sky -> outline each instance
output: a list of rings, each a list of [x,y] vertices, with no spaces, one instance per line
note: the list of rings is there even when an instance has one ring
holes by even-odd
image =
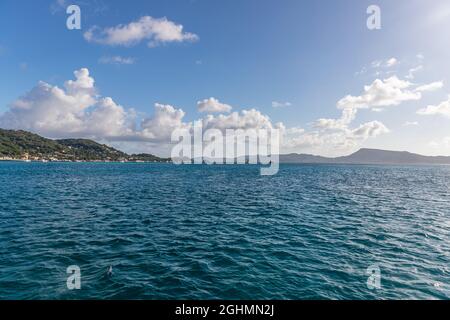
[[[206,128],[277,128],[283,132],[282,153],[298,152],[329,156],[347,155],[363,147],[415,152],[427,155],[450,155],[450,1],[400,0],[395,1],[335,0],[302,1],[298,0],[166,0],[159,1],[71,0],[1,0],[0,5],[0,128],[28,130],[50,138],[83,137],[111,145],[127,152],[146,152],[164,156],[170,155],[170,134],[176,128],[190,128],[193,121],[202,120]],[[66,8],[72,4],[79,5],[81,12],[81,29],[68,30]],[[367,26],[367,9],[371,4],[380,7],[381,29],[370,30]]]

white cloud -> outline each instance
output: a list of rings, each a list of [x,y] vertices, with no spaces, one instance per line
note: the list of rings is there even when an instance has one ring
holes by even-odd
[[[313,123],[314,131],[307,131],[300,129],[294,131],[287,129],[285,133],[284,142],[285,147],[292,150],[299,148],[308,152],[319,153],[325,155],[334,156],[338,154],[351,151],[358,147],[365,141],[370,138],[374,138],[382,134],[388,133],[389,129],[382,123],[378,121],[373,121],[362,124],[355,128],[350,128],[350,124],[356,119],[357,108],[347,108],[342,111],[341,117],[337,119],[319,119]]]
[[[365,123],[361,125],[357,128],[352,130],[351,132],[353,137],[357,138],[358,139],[367,139],[371,137],[375,137],[382,134],[390,132],[389,131],[389,129],[382,123],[378,121],[370,121],[372,122]]]
[[[197,108],[199,112],[210,113],[227,113],[229,112],[233,109],[230,105],[219,102],[220,101],[215,98],[211,97],[212,98],[202,100],[197,102]]]
[[[425,108],[421,109],[417,111],[417,114],[422,115],[441,115],[450,118],[450,97],[449,95],[448,100],[444,101],[439,104],[435,106],[434,105],[430,105]]]
[[[95,89],[94,87],[95,81],[90,75],[88,68],[82,68],[73,72],[77,80],[69,80],[65,82],[65,86],[67,90],[70,94],[91,94]]]
[[[314,124],[315,127],[323,129],[344,129],[355,119],[357,111],[357,109],[347,108],[343,109],[341,118],[337,119],[326,119],[322,118],[317,120]]]
[[[115,102],[112,98],[99,96],[95,87],[95,80],[91,77],[88,69],[83,68],[74,72],[75,80],[66,81],[63,89],[41,81],[29,92],[11,104],[10,109],[0,117],[0,127],[27,130],[52,138],[71,137],[80,137],[112,141],[143,141],[164,144],[168,144],[173,130],[178,129],[191,129],[192,123],[184,121],[185,112],[171,105],[155,103],[154,108],[154,114],[150,116],[143,115],[138,120],[136,112],[132,109],[126,109]],[[254,109],[244,110],[240,113],[235,112],[229,115],[207,116],[203,120],[205,128],[227,129],[272,128],[273,126],[269,118]],[[280,123],[277,128],[283,127]],[[214,98],[213,102],[218,102]]]
[[[117,139],[121,139],[125,136],[133,135],[134,129],[134,125],[132,122],[135,117],[134,111],[132,110],[125,111],[123,107],[115,103],[112,98],[107,97],[105,98],[101,98],[92,111],[85,114],[82,135],[103,138],[112,140]]]
[[[216,116],[210,115],[206,116],[203,120],[203,129],[209,129],[213,128],[223,131],[227,129],[271,129],[276,128],[280,130],[282,134],[282,152],[289,152],[291,151],[300,152],[308,150],[316,150],[320,153],[329,153],[333,155],[339,154],[339,152],[347,152],[359,146],[366,140],[389,132],[385,125],[378,121],[373,121],[362,124],[355,128],[350,128],[349,125],[355,118],[357,109],[349,109],[343,110],[342,116],[338,119],[320,119],[314,123],[313,130],[309,131],[299,127],[286,128],[283,123],[273,123],[268,116],[255,109],[251,109],[238,112],[234,112],[228,115],[220,115]]]
[[[130,134],[132,118],[130,120],[131,113],[127,113],[121,106],[116,104],[111,98],[99,98],[94,87],[94,79],[90,77],[88,69],[84,68],[74,72],[76,80],[68,80],[62,89],[44,82],[39,82],[37,86],[13,103],[8,111],[0,117],[0,127],[29,130],[51,137],[107,137]]]
[[[415,90],[418,92],[425,92],[434,91],[443,88],[444,84],[442,81],[439,81],[428,84],[422,85],[416,88]]]
[[[280,123],[274,125],[268,116],[263,114],[259,111],[255,109],[248,110],[243,110],[239,113],[240,112],[234,112],[228,115],[221,114],[216,116],[211,115],[207,115],[203,120],[203,125],[206,130],[211,128],[218,129],[223,131],[227,129],[244,129],[242,130],[251,129],[262,129],[283,128],[283,125]]]
[[[141,125],[142,131],[138,132],[137,134],[140,138],[153,141],[168,143],[174,129],[190,129],[191,124],[182,122],[186,113],[181,109],[178,109],[170,105],[166,105],[157,103],[154,106],[155,111],[153,116],[142,121]]]
[[[359,96],[348,95],[338,101],[338,107],[342,109],[351,108],[364,108],[385,107],[398,105],[404,101],[419,100],[421,99],[421,93],[408,90],[412,85],[409,81],[402,80],[395,76],[393,76],[384,80],[377,79],[371,84],[364,87],[363,93]]]
[[[99,63],[104,64],[111,64],[120,65],[124,64],[126,65],[130,65],[135,63],[135,59],[131,57],[113,56],[104,56],[99,59]]]
[[[393,58],[388,59],[385,64],[387,68],[388,67],[391,67],[397,64],[398,62],[398,60],[397,59],[393,57]]]
[[[169,20],[165,17],[161,18],[154,18],[150,16],[144,16],[138,20],[125,25],[120,25],[103,29],[101,29],[97,26],[94,26],[84,33],[84,37],[88,42],[92,42],[114,46],[132,46],[138,44],[142,41],[148,41],[148,45],[151,47],[161,44],[173,42],[196,41],[200,38],[195,34],[183,31],[183,26],[175,23]]]
[[[421,65],[417,65],[419,66],[414,67],[410,69],[409,69],[407,77],[406,75],[406,79],[407,79],[411,80],[415,78],[415,74],[420,71],[423,70],[423,66]]]
[[[301,148],[309,151],[332,156],[341,153],[351,151],[360,146],[365,140],[384,134],[391,132],[384,124],[378,121],[372,121],[364,123],[352,128],[351,124],[356,118],[358,109],[365,108],[369,108],[374,111],[382,111],[385,107],[399,104],[403,101],[413,100],[417,100],[421,98],[421,92],[414,92],[409,88],[414,86],[409,82],[401,80],[394,76],[384,80],[376,80],[370,85],[364,87],[364,92],[359,96],[354,96],[348,95],[337,102],[337,107],[342,110],[341,116],[337,119],[323,118],[319,119],[313,123],[313,130],[300,132],[293,134],[287,128],[285,136],[285,146],[292,149]]]
[[[191,129],[193,124],[184,120],[186,114],[183,110],[170,105],[155,103],[153,116],[138,114],[131,108],[125,108],[109,97],[100,96],[88,69],[83,68],[74,72],[75,79],[66,81],[62,88],[42,82],[11,104],[9,110],[0,117],[0,127],[27,130],[52,138],[72,137],[77,138],[87,138],[111,143],[137,151],[143,147],[148,153],[155,149],[161,154],[169,154],[171,133],[176,129]],[[255,109],[244,110],[227,114],[207,115],[201,119],[204,129],[218,129],[224,131],[228,129],[280,129],[283,137],[282,150],[296,149],[293,151],[316,150],[320,153],[329,153],[335,155],[340,152],[346,152],[358,146],[366,140],[389,131],[381,122],[373,121],[362,124],[355,128],[350,127],[356,116],[357,108],[344,108],[339,119],[320,119],[315,122],[312,130],[308,131],[298,127],[287,128],[281,123],[275,123],[266,115]],[[202,101],[207,103],[212,101],[214,107],[221,103],[213,98]]]
[[[286,150],[298,152],[299,148],[302,152],[313,153],[318,153],[323,155],[332,156],[350,152],[361,146],[363,142],[370,138],[374,138],[378,136],[389,132],[385,125],[377,121],[373,121],[371,122],[365,123],[354,129],[349,129],[348,127],[337,130],[323,130],[307,131],[301,132],[301,130],[293,134],[287,129],[284,138],[283,145]]]
[[[272,107],[275,108],[279,108],[288,107],[292,106],[292,103],[288,102],[283,102],[273,101],[272,103]]]

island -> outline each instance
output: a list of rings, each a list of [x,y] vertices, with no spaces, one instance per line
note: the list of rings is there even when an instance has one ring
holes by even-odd
[[[87,139],[60,139],[56,140],[45,138],[39,135],[29,132],[21,130],[8,130],[0,129],[0,160],[17,160],[29,162],[33,161],[48,162],[83,162],[87,161],[92,162],[147,162],[166,163],[171,162],[171,158],[161,158],[151,154],[142,153],[129,155],[112,147]]]

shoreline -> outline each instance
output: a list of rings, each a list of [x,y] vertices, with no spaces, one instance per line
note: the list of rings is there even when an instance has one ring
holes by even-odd
[[[44,160],[32,160],[12,159],[0,159],[0,162],[11,162],[32,163],[125,163],[123,164],[130,163],[153,163],[166,164],[170,164],[173,162],[146,161],[123,161],[101,160]]]
[[[450,166],[450,164],[442,163],[338,163],[340,162],[332,163],[322,163],[306,162],[302,163],[284,162],[279,162],[280,165],[301,165],[308,166],[314,165],[323,166],[403,166],[401,167],[416,166],[423,167]],[[19,159],[0,159],[0,163],[12,162],[25,163],[98,163],[104,164],[108,163],[115,164],[128,164],[126,163],[135,164],[175,164],[171,161],[166,162],[152,161],[122,161],[100,160],[56,160],[58,161],[52,160],[45,161],[39,160],[28,160],[30,161]],[[219,164],[208,164],[202,163],[201,165],[215,166],[219,165],[229,165],[225,163]],[[261,165],[259,164],[250,164],[246,163],[245,165]],[[234,163],[231,165],[239,165],[238,163]],[[188,165],[193,163],[182,163]]]

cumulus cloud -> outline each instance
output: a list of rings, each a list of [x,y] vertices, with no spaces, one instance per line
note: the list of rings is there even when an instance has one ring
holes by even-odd
[[[66,137],[89,138],[99,141],[112,143],[113,145],[130,148],[135,152],[142,148],[147,151],[158,150],[158,152],[168,154],[172,132],[176,129],[192,130],[193,122],[185,121],[185,111],[172,105],[156,103],[152,115],[138,114],[131,108],[125,108],[111,98],[100,96],[95,85],[95,81],[87,68],[74,71],[74,79],[66,81],[62,88],[40,81],[34,88],[12,103],[8,111],[0,116],[0,127],[27,130],[52,138],[62,138]],[[364,123],[356,127],[350,127],[357,114],[357,108],[344,108],[340,117],[336,119],[318,119],[309,131],[298,127],[286,128],[282,122],[275,123],[266,115],[254,108],[228,114],[208,115],[197,120],[202,121],[204,129],[217,129],[223,132],[227,129],[279,129],[282,136],[282,149],[296,148],[295,151],[316,150],[321,153],[327,150],[334,154],[357,147],[367,139],[372,138],[389,131],[382,123],[375,121]],[[209,112],[218,111],[230,111],[231,107],[221,103],[217,99],[211,98],[199,102],[199,109]],[[150,144],[152,149],[148,149]]]
[[[357,109],[349,108],[347,108],[342,111],[342,116],[338,119],[328,119],[322,118],[317,120],[313,125],[317,128],[326,129],[339,129],[339,130],[347,128],[348,125],[355,119],[357,111]]]
[[[135,63],[135,59],[131,57],[113,56],[104,56],[99,59],[99,63],[104,64],[124,65],[130,65]]]
[[[384,124],[378,121],[372,121],[361,124],[355,128],[350,125],[356,118],[357,113],[359,109],[368,109],[379,112],[384,110],[387,106],[394,106],[406,101],[421,100],[423,92],[435,90],[442,88],[443,82],[435,82],[421,86],[417,86],[407,80],[402,80],[395,76],[383,80],[377,79],[371,84],[365,86],[361,95],[357,96],[348,95],[338,101],[337,107],[342,110],[341,116],[337,119],[323,118],[319,119],[313,123],[313,130],[304,132],[295,136],[287,134],[287,144],[291,147],[299,146],[316,150],[326,151],[328,148],[330,156],[337,150],[350,150],[358,146],[367,139],[373,138],[383,134],[391,132]]]
[[[438,89],[442,87],[442,82],[435,82],[420,86],[414,89],[414,84],[408,81],[399,79],[396,75],[383,80],[377,79],[371,84],[364,87],[363,93],[359,96],[348,95],[338,101],[338,107],[343,109],[348,108],[366,108],[377,109],[398,105],[403,102],[408,101],[420,100],[422,97],[421,93],[424,92]]]
[[[252,129],[256,130],[261,129],[265,129],[269,130],[276,129],[280,130],[282,141],[281,146],[283,152],[293,151],[300,152],[308,150],[316,150],[321,153],[327,153],[327,149],[330,155],[335,155],[341,152],[347,152],[359,146],[366,140],[389,132],[389,129],[382,123],[378,121],[373,121],[361,124],[355,128],[350,127],[351,122],[355,119],[357,109],[344,109],[341,117],[337,119],[320,119],[315,122],[313,126],[313,130],[306,130],[300,127],[296,127],[286,128],[282,122],[275,123],[266,115],[255,109],[252,109],[239,112],[234,112],[228,115],[209,115],[203,118],[203,129],[218,129],[224,132],[227,129],[241,129],[245,130]]]
[[[114,27],[110,27],[102,29],[97,26],[92,27],[84,33],[84,37],[87,41],[106,45],[117,46],[131,46],[136,45],[143,41],[147,41],[149,48],[161,44],[173,42],[196,41],[200,38],[196,34],[183,31],[183,26],[169,20],[165,17],[161,18],[154,18],[150,16],[144,16],[137,20],[125,25],[121,24]]]
[[[182,109],[166,104],[155,103],[153,115],[138,115],[131,107],[127,109],[117,103],[110,97],[101,97],[95,86],[95,80],[91,76],[88,69],[82,68],[74,72],[75,79],[66,81],[62,89],[41,81],[30,91],[12,103],[8,111],[0,116],[0,126],[5,128],[28,130],[51,138],[80,137],[111,141],[135,141],[159,143],[169,143],[172,132],[176,129],[188,129],[192,128],[192,123],[184,121],[185,113]],[[269,129],[275,127],[279,128],[283,125],[274,126],[268,116],[264,115],[255,109],[233,113],[229,115],[207,116],[201,119],[205,129],[212,128],[223,130],[228,129]],[[222,109],[227,105],[222,104]],[[214,98],[213,102],[218,102]]]
[[[352,130],[351,132],[353,137],[357,139],[366,139],[371,137],[375,137],[381,134],[388,133],[389,129],[382,123],[378,121],[370,121],[372,122],[365,123],[361,125],[357,128]]]
[[[168,143],[172,134],[173,130],[178,129],[189,129],[191,125],[188,123],[184,123],[183,120],[185,113],[182,109],[178,109],[170,105],[166,105],[157,103],[153,106],[155,111],[153,116],[149,118],[144,119],[141,125],[142,131],[137,134],[141,138],[153,141],[162,142]]]
[[[229,112],[233,109],[230,105],[219,102],[220,101],[212,97],[211,98],[202,100],[197,102],[197,108],[199,112],[208,113],[227,113]]]
[[[430,105],[425,108],[421,109],[417,111],[417,114],[422,115],[441,115],[450,118],[450,97],[449,95],[448,100],[444,101],[437,105]]]
[[[292,106],[292,103],[288,102],[283,102],[273,101],[272,103],[272,107],[275,108],[280,108]]]
[[[30,130],[51,137],[70,137],[77,136],[102,137],[100,138],[119,136],[130,134],[132,126],[132,113],[126,112],[123,107],[117,104],[109,97],[99,99],[94,85],[95,81],[90,75],[88,69],[83,68],[74,72],[75,80],[66,81],[63,89],[41,81],[29,92],[12,103],[9,110],[0,117],[0,126],[5,128]]]
[[[203,120],[203,125],[205,129],[212,129],[210,128],[218,129],[224,131],[227,129],[244,129],[242,130],[251,129],[262,129],[283,128],[282,123],[273,124],[268,116],[263,114],[259,111],[255,109],[251,109],[249,110],[244,110],[240,112],[234,112],[228,115],[223,115],[223,114],[215,116],[211,115],[207,115]]]
[[[0,117],[0,126],[5,128],[29,130],[51,138],[72,137],[81,137],[113,141],[142,141],[160,143],[169,143],[172,132],[176,129],[188,129],[192,128],[192,123],[184,121],[185,114],[183,110],[167,104],[155,103],[153,116],[142,115],[138,120],[136,112],[132,109],[126,109],[109,97],[101,97],[97,92],[95,81],[91,76],[88,69],[82,68],[74,72],[75,79],[66,81],[63,89],[41,81],[29,92],[12,103],[9,110]],[[223,130],[228,129],[249,129],[270,128],[274,127],[269,117],[254,109],[233,113],[229,115],[207,116],[202,119],[205,129],[212,128]],[[230,110],[229,106],[220,103],[215,99],[207,99],[205,103],[214,102],[212,106]]]
[[[363,142],[370,138],[374,138],[382,134],[388,133],[389,129],[385,125],[378,121],[374,121],[365,123],[356,128],[352,129],[348,127],[344,127],[339,129],[334,128],[333,130],[325,129],[309,131],[297,129],[294,133],[289,129],[287,129],[284,135],[283,145],[285,149],[295,151],[300,149],[305,152],[319,153],[323,155],[334,156],[352,151],[357,148],[360,147]]]
[[[382,123],[378,121],[373,121],[362,124],[355,128],[350,127],[351,123],[355,120],[358,109],[354,108],[347,108],[342,110],[342,115],[336,119],[329,119],[325,118],[319,119],[313,123],[313,131],[308,131],[298,128],[285,130],[283,145],[288,149],[296,150],[298,148],[309,152],[320,153],[324,155],[334,156],[340,153],[351,151],[358,147],[366,140],[389,132],[389,129]]]

